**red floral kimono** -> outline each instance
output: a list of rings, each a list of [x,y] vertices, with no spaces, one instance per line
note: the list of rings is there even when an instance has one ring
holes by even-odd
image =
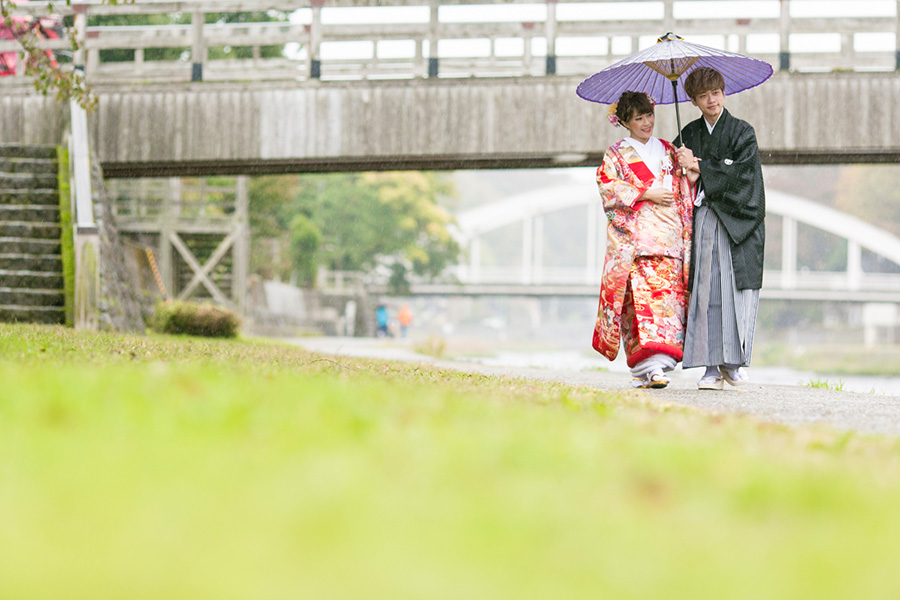
[[[675,149],[670,143],[660,140],[666,153],[657,178],[626,138],[610,146],[597,173],[597,181],[608,220],[606,257],[602,278],[599,308],[592,341],[592,347],[612,361],[617,356],[621,337],[629,368],[658,353],[668,354],[678,361],[682,359],[686,316],[688,271],[690,260],[692,213],[693,205],[688,181],[676,172]],[[640,199],[645,191],[664,182],[672,186],[676,202],[668,207]]]

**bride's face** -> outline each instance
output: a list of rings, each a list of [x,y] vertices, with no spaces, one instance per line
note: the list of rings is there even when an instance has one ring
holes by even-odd
[[[654,113],[645,113],[643,114],[635,115],[629,120],[624,122],[624,125],[628,130],[632,138],[642,143],[646,143],[652,135],[655,121],[655,117]]]

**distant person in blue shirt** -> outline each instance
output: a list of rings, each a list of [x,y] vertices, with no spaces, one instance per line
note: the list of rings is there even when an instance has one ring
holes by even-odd
[[[388,328],[389,318],[387,309],[385,305],[378,304],[376,311],[377,337],[384,337],[388,336]]]

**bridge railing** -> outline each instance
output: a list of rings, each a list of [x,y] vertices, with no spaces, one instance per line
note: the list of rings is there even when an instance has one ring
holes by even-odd
[[[900,0],[878,0],[864,13],[852,3],[795,0],[748,2],[726,0],[709,4],[710,11],[702,11],[703,1],[653,0],[625,3],[613,2],[494,0],[470,7],[468,1],[392,0],[377,7],[362,7],[360,22],[347,22],[356,0],[335,0],[326,7],[318,0],[199,0],[192,2],[142,0],[130,5],[110,6],[95,0],[67,3],[57,0],[48,3],[56,14],[75,15],[85,54],[84,64],[89,82],[113,82],[216,80],[284,80],[401,79],[434,77],[587,75],[653,43],[660,34],[671,30],[695,42],[752,55],[782,68],[803,71],[859,70],[894,70],[900,67]],[[92,17],[113,14],[150,15],[191,12],[191,25],[93,26]],[[207,23],[208,15],[230,10],[241,12],[267,12],[285,20],[269,22]],[[232,49],[251,48],[251,58],[209,58],[211,48]],[[148,60],[148,49],[182,48],[178,60]],[[108,61],[102,52],[109,50],[133,50],[131,61]],[[18,13],[46,14],[47,2],[20,5]],[[262,59],[262,47],[285,46],[284,56]],[[41,46],[58,51],[67,48],[67,40],[44,40]],[[15,41],[0,39],[0,52],[21,52]],[[827,10],[845,4],[844,13]]]
[[[524,285],[596,285],[599,291],[600,273],[583,267],[552,267],[548,266],[525,268],[518,266],[488,266],[480,265],[475,268],[466,265],[462,265],[450,270],[454,276],[462,285],[483,284]],[[771,289],[794,289],[812,291],[851,291],[855,290],[876,291],[892,291],[900,293],[900,275],[888,273],[867,273],[851,274],[845,271],[820,271],[798,270],[786,276],[781,270],[766,270],[764,277],[764,287]]]

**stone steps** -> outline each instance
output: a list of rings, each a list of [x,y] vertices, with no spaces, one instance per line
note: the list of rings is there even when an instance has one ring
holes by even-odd
[[[0,145],[0,321],[57,324],[65,322],[65,301],[63,267],[61,256],[60,219],[57,172],[56,149],[52,147]]]
[[[0,220],[0,238],[23,238],[47,240],[59,240],[60,236],[60,227],[58,223],[54,222],[45,222],[37,223],[26,221]]]
[[[41,224],[54,224],[58,226],[60,217],[58,205],[54,206],[48,205],[0,205],[0,223],[5,222],[31,223],[36,225]]]
[[[6,189],[0,188],[0,205],[49,205],[58,206],[59,202],[58,190],[52,188],[18,189]]]
[[[7,174],[30,174],[51,175],[55,178],[59,174],[55,159],[37,158],[22,158],[0,157],[0,172]]]
[[[5,158],[46,159],[56,160],[57,155],[56,147],[52,146],[36,145],[0,144],[0,157]]]
[[[0,240],[0,254],[27,254],[36,255],[57,254],[61,253],[61,240],[47,240],[31,238],[30,239],[14,237],[2,237]]]
[[[64,303],[64,293],[50,290],[19,288],[0,288],[0,305],[5,306],[34,307],[55,307],[59,308]]]
[[[10,322],[48,324],[63,324],[65,321],[65,310],[64,306],[52,306],[42,307],[26,306],[0,305],[0,321],[5,322]]]
[[[44,188],[42,189],[52,188],[58,184],[57,178],[56,174],[29,173],[6,173],[0,172],[0,188],[21,189],[32,190],[30,189]]]
[[[0,254],[0,270],[17,271],[62,271],[62,257],[58,254]]]

